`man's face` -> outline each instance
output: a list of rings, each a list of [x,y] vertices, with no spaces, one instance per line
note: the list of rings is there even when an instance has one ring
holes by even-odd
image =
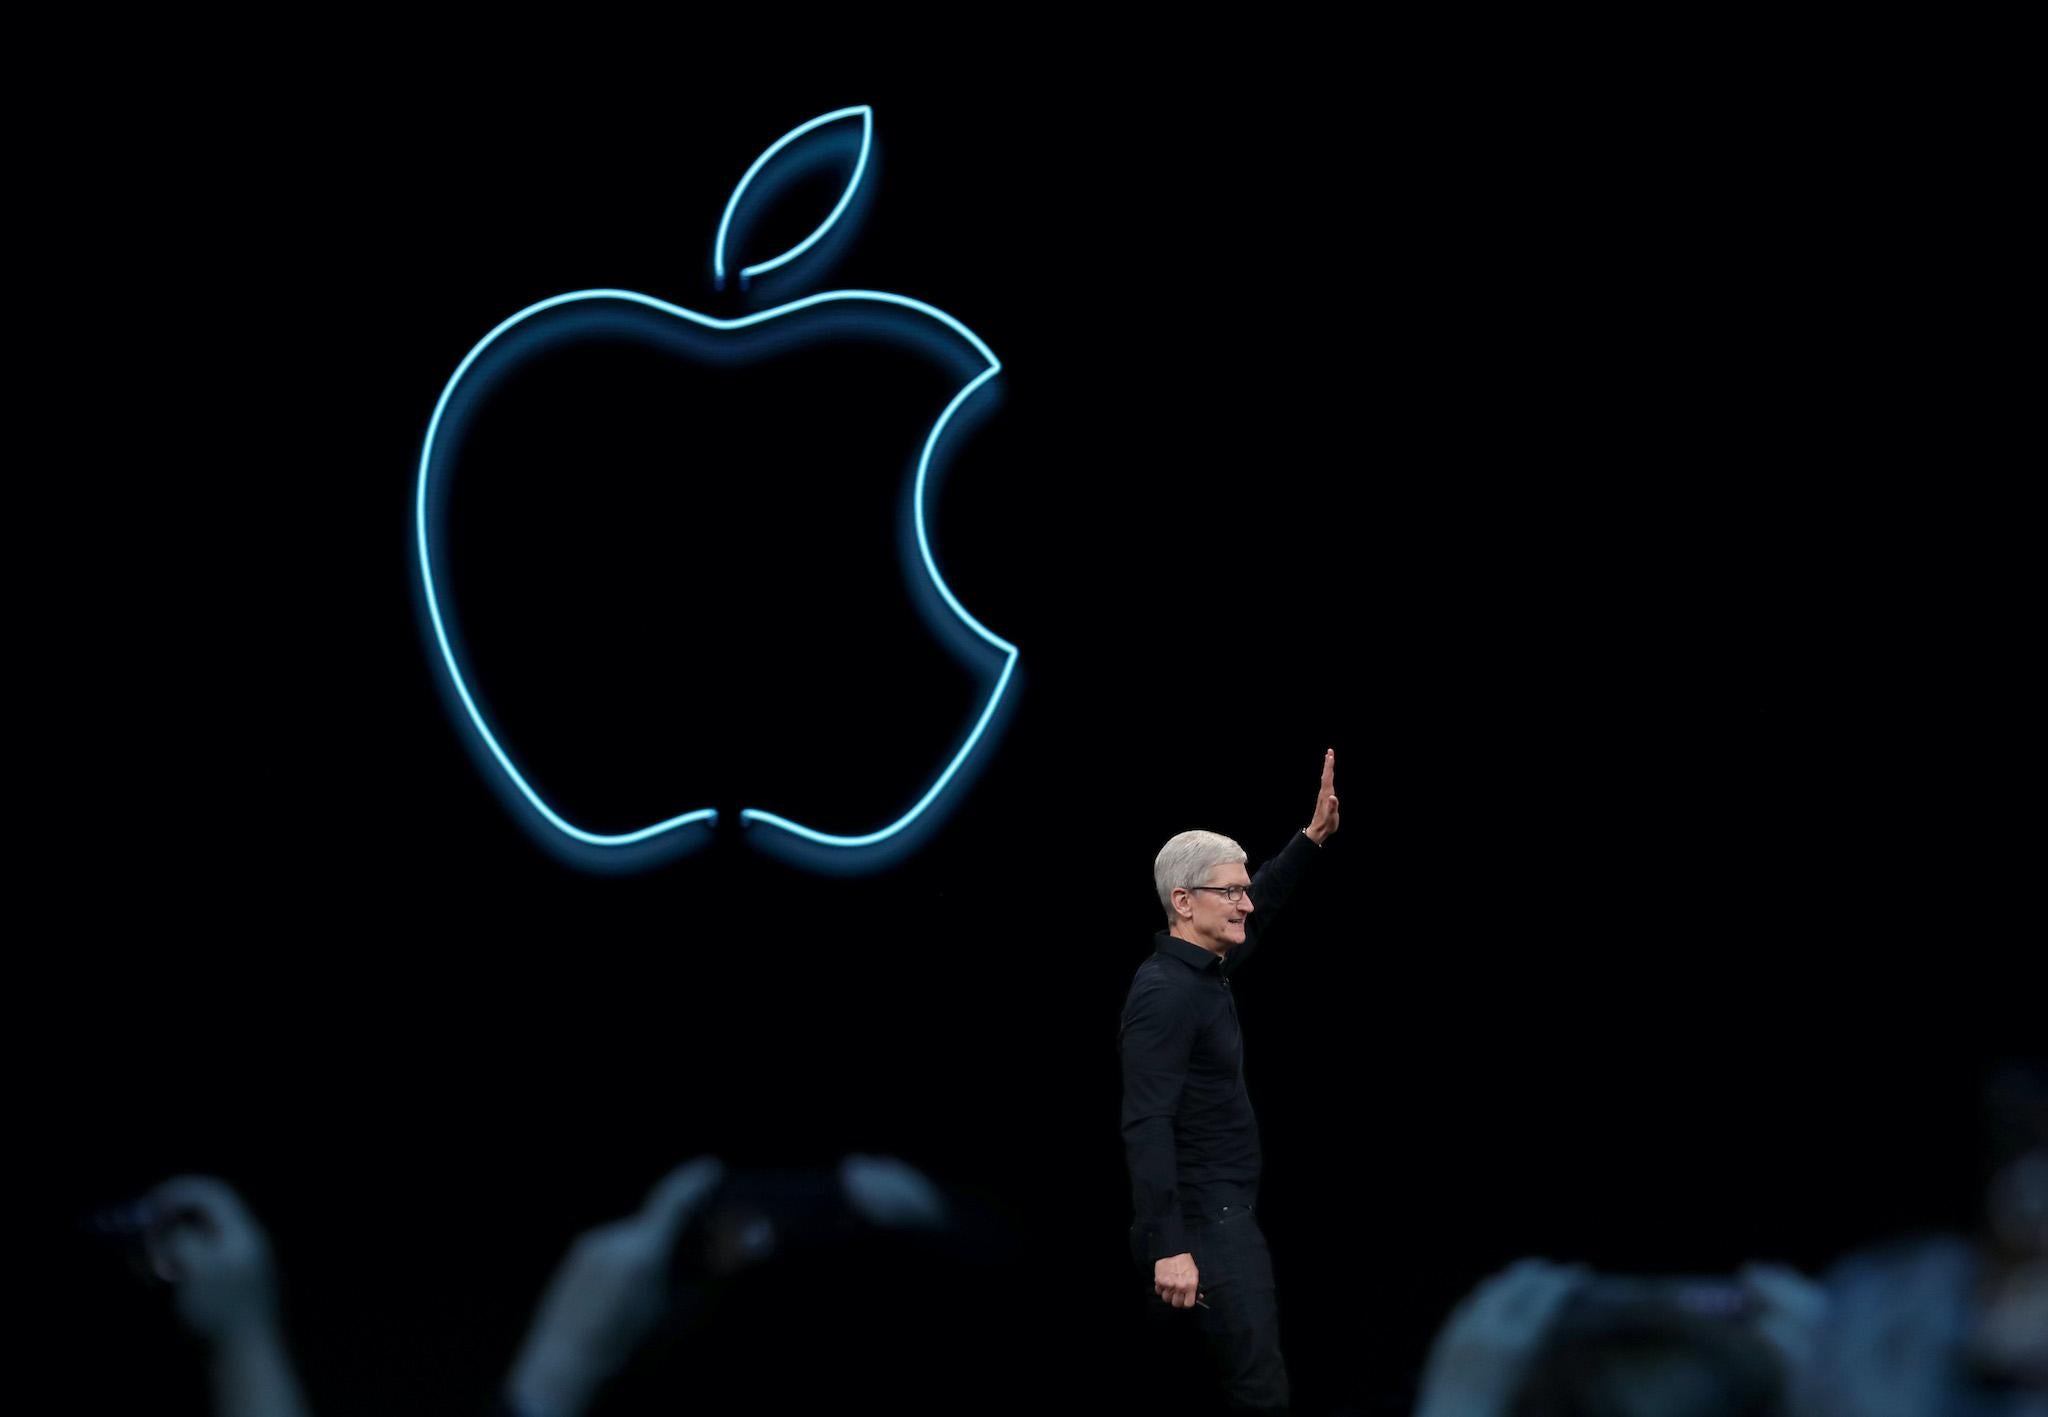
[[[1222,953],[1243,944],[1245,939],[1245,919],[1255,909],[1248,890],[1242,889],[1236,902],[1228,900],[1223,888],[1234,886],[1249,888],[1249,877],[1243,862],[1213,867],[1204,884],[1205,888],[1189,892],[1186,898],[1193,912],[1186,922],[1192,941],[1213,952]]]

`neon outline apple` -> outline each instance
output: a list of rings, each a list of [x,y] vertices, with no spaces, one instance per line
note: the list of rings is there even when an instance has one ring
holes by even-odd
[[[767,826],[821,847],[862,848],[885,843],[925,816],[982,741],[1019,661],[1017,647],[986,628],[961,605],[937,568],[927,531],[925,501],[933,454],[948,424],[973,395],[997,376],[1002,366],[988,346],[958,319],[924,302],[893,293],[860,289],[830,290],[732,320],[709,316],[649,295],[612,287],[566,292],[534,303],[499,323],[470,349],[443,387],[429,423],[419,459],[415,501],[415,540],[424,602],[441,663],[475,733],[509,783],[546,824],[574,843],[597,848],[629,848],[694,825],[713,826],[720,815],[714,807],[696,808],[625,833],[591,833],[564,818],[532,787],[490,728],[468,684],[442,612],[435,579],[428,509],[436,437],[451,400],[477,358],[503,336],[543,311],[584,301],[620,301],[658,311],[714,331],[737,331],[831,302],[867,302],[909,311],[933,321],[965,341],[987,365],[958,390],[935,421],[920,450],[911,500],[915,535],[922,570],[941,601],[966,629],[1003,654],[1003,665],[971,730],[944,768],[908,810],[884,828],[855,836],[826,833],[768,811],[746,808],[738,814],[742,826]],[[731,222],[744,193],[778,152],[818,127],[858,116],[863,126],[859,158],[837,204],[815,231],[791,249],[739,272],[743,290],[751,277],[776,269],[809,251],[844,214],[868,165],[873,123],[871,106],[861,105],[824,114],[784,134],[755,160],[733,191],[720,222],[713,252],[714,283],[725,285],[725,249]]]

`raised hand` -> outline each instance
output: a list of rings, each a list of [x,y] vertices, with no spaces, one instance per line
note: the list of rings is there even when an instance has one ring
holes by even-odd
[[[220,1342],[248,1331],[270,1327],[276,1320],[276,1279],[270,1244],[264,1231],[233,1188],[212,1177],[184,1176],[162,1183],[143,1201],[153,1217],[144,1242],[155,1274],[173,1286],[175,1308],[181,1320],[197,1337]]]
[[[508,1379],[507,1392],[519,1411],[558,1417],[573,1417],[590,1405],[599,1388],[622,1370],[635,1351],[656,1328],[667,1310],[670,1255],[688,1222],[723,1177],[723,1167],[715,1158],[699,1157],[672,1172],[656,1185],[639,1212],[579,1235],[551,1281]]]
[[[143,1244],[153,1272],[173,1287],[174,1307],[182,1323],[210,1347],[209,1373],[215,1417],[307,1417],[310,1410],[286,1346],[279,1315],[277,1273],[269,1238],[240,1196],[222,1180],[186,1175],[163,1183],[130,1209],[147,1218]]]
[[[1335,759],[1334,749],[1327,749],[1325,755],[1316,807],[1311,823],[1305,830],[1305,834],[1319,846],[1339,828],[1339,805],[1334,785]]]

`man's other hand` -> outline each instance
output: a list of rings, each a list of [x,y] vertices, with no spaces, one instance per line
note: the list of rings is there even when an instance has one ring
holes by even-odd
[[[1198,1289],[1198,1273],[1191,1252],[1155,1260],[1155,1290],[1164,1301],[1176,1308],[1191,1308],[1195,1305]]]
[[[1324,759],[1317,803],[1311,823],[1305,830],[1305,834],[1319,846],[1339,828],[1339,805],[1334,786],[1335,756],[1334,749],[1327,749]]]

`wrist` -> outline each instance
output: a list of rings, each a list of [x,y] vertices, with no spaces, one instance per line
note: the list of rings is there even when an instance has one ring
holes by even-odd
[[[515,1391],[514,1387],[509,1381],[499,1393],[489,1417],[553,1417],[554,1409],[543,1407]]]
[[[519,1417],[580,1417],[592,1397],[591,1386],[561,1365],[523,1355],[515,1364],[505,1383],[502,1395],[505,1406]]]
[[[267,1308],[226,1323],[202,1335],[217,1354],[236,1356],[264,1353],[284,1347],[284,1335],[277,1313]]]

